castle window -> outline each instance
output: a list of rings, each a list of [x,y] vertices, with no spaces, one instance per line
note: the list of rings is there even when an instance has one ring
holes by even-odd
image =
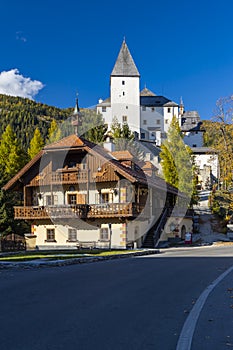
[[[122,95],[123,93],[123,96],[125,96],[125,92],[123,91]]]
[[[125,123],[127,122],[127,116],[123,115],[125,116],[122,116],[122,122]]]
[[[168,107],[167,112],[170,113],[171,113],[171,109],[172,108]]]
[[[125,85],[125,81],[122,81],[122,85]]]
[[[102,107],[102,112],[106,112],[106,107],[104,107],[106,106]]]

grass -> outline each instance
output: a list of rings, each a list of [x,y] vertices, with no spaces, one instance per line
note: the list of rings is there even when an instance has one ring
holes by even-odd
[[[87,250],[83,249],[83,250],[77,252],[77,249],[74,253],[74,251],[55,251],[57,252],[46,251],[24,252],[10,253],[6,253],[4,254],[5,256],[0,257],[0,263],[1,261],[12,262],[19,262],[37,260],[43,259],[50,260],[59,260],[79,258],[85,257],[104,256],[108,256],[122,254],[129,254],[133,252],[132,250],[113,250],[109,251],[103,250]]]

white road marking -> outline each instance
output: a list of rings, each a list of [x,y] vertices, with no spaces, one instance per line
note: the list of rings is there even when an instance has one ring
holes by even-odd
[[[195,304],[185,322],[182,329],[177,345],[176,350],[190,350],[192,342],[193,336],[197,322],[203,307],[209,295],[213,290],[229,273],[233,271],[233,266],[228,269],[222,274],[205,289],[197,300]]]

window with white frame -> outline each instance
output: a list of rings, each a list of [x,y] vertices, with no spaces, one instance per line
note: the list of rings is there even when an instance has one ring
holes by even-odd
[[[69,242],[73,242],[77,241],[77,230],[74,228],[69,228],[68,231],[68,240]]]
[[[55,229],[47,229],[46,232],[47,237],[46,241],[49,242],[55,242]]]
[[[68,194],[67,200],[68,198],[68,204],[72,205],[76,205],[77,203],[77,194]]]
[[[108,241],[109,239],[109,229],[107,228],[101,228],[100,231],[100,241]]]

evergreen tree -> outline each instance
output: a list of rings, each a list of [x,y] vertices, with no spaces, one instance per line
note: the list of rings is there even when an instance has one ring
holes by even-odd
[[[0,190],[0,236],[3,236],[10,233],[22,234],[26,232],[29,232],[30,228],[29,224],[22,220],[14,220],[14,206],[19,204],[17,198],[17,194],[10,191],[6,191]]]
[[[97,112],[93,110],[86,109],[82,111],[81,122],[79,126],[78,127],[78,132],[80,136],[82,136],[88,140],[98,144],[102,144],[104,142],[107,130],[107,126],[104,121],[102,114],[98,113]]]
[[[43,148],[44,144],[44,142],[40,132],[38,128],[36,128],[34,134],[34,135],[30,142],[30,147],[28,149],[28,154],[31,160],[36,154],[38,154],[41,149]]]
[[[114,116],[113,121],[111,128],[111,133],[114,140],[115,146],[116,151],[124,150],[128,150],[134,154],[136,150],[136,146],[134,140],[134,135],[131,131],[129,127],[128,123],[124,123],[121,125],[116,117],[115,118]]]

